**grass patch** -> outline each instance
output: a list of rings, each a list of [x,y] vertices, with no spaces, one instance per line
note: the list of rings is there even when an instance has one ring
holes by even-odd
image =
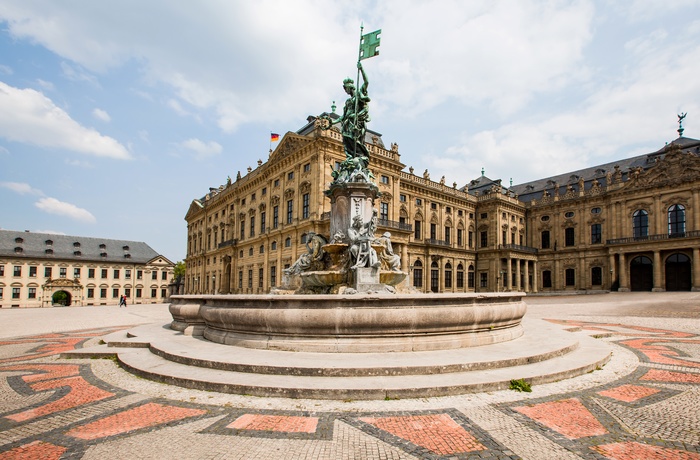
[[[510,384],[509,389],[520,392],[532,392],[532,390],[531,385],[521,378],[521,379],[516,380],[514,379],[510,381]]]

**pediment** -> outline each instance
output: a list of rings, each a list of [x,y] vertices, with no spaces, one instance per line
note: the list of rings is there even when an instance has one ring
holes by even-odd
[[[203,209],[203,205],[202,204],[199,200],[195,199],[191,203],[186,214],[185,219],[187,221],[189,221],[191,217],[192,216],[198,213]]]
[[[290,132],[284,135],[284,136],[275,150],[270,155],[270,161],[282,158],[298,150],[314,141],[306,137]]]
[[[700,157],[692,153],[684,153],[676,146],[671,146],[668,152],[662,160],[658,161],[656,165],[643,172],[637,170],[630,173],[630,179],[625,187],[644,188],[664,185],[665,186],[677,186],[683,183],[687,183],[700,180]]]

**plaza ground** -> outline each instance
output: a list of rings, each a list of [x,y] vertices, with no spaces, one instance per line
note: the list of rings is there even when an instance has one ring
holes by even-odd
[[[580,377],[533,387],[532,394],[508,390],[448,397],[379,401],[340,401],[264,398],[184,389],[140,379],[119,368],[113,360],[59,359],[60,352],[97,344],[102,336],[130,326],[151,323],[170,323],[167,305],[106,306],[0,310],[0,458],[82,458],[87,459],[136,458],[389,459],[439,458],[614,459],[700,459],[700,293],[616,293],[592,295],[527,297],[529,317],[545,319],[568,328],[580,328],[610,343],[614,356],[605,367]]]

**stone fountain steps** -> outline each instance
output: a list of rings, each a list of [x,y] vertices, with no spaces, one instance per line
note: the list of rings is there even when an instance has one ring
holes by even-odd
[[[144,326],[105,337],[109,345],[62,354],[63,357],[116,356],[123,367],[137,375],[157,381],[195,389],[262,396],[329,399],[379,399],[441,396],[508,388],[510,380],[523,378],[533,384],[545,383],[579,375],[603,365],[611,357],[609,344],[580,333],[572,333],[538,320],[523,321],[526,333],[522,338],[499,344],[456,350],[397,353],[308,353],[250,349],[211,343],[205,340],[192,338],[162,327]]]

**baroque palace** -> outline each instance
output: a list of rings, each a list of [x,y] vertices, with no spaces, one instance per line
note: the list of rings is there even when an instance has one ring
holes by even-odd
[[[145,243],[141,242],[72,236],[43,233],[0,230],[0,308],[23,307],[80,306],[117,304],[121,295],[126,295],[128,304],[137,303],[161,303],[167,301],[169,284],[173,278],[174,264]]]
[[[536,292],[603,290],[638,291],[700,290],[700,141],[683,137],[679,128],[680,137],[654,152],[510,187],[482,175],[463,186],[431,180],[427,172],[418,175],[401,163],[397,144],[386,148],[379,133],[368,130],[365,141],[370,153],[370,166],[382,195],[374,205],[378,212],[378,233],[390,232],[394,252],[401,255],[402,269],[409,275],[401,288],[430,292],[476,292],[515,291]],[[192,201],[185,218],[188,226],[185,293],[266,293],[281,284],[283,271],[306,251],[306,239],[310,232],[329,236],[330,200],[323,194],[332,179],[331,173],[345,158],[342,137],[338,131],[321,129],[321,118],[309,117],[306,125],[296,132],[286,133],[267,161],[258,160],[257,167]]]

